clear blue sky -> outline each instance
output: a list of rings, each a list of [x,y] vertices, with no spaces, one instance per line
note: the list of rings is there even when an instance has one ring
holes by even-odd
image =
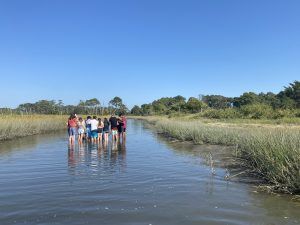
[[[106,103],[115,96],[120,96],[130,107],[136,104],[148,103],[159,97],[181,95],[188,97],[203,94],[221,94],[227,96],[238,96],[246,91],[263,92],[271,91],[278,92],[286,85],[295,80],[300,80],[300,0],[193,0],[116,0],[108,1],[94,0],[71,1],[61,0],[0,0],[0,75],[1,79],[0,100],[0,107],[14,107],[23,102],[34,102],[41,99],[61,99],[67,104],[76,104],[81,99],[96,97]]]

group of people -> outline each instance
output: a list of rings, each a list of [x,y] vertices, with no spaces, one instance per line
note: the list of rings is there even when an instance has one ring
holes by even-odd
[[[69,138],[69,142],[72,146],[75,142],[75,138],[78,134],[78,144],[82,144],[84,140],[88,142],[97,143],[108,142],[110,132],[111,133],[113,141],[118,141],[120,138],[125,139],[126,137],[126,132],[127,120],[124,114],[120,114],[118,118],[113,114],[109,119],[105,118],[102,120],[101,118],[97,118],[97,116],[88,116],[85,120],[81,117],[79,117],[75,114],[71,114],[67,122]]]

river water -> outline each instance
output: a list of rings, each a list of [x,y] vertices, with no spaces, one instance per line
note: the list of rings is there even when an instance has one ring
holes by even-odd
[[[0,225],[21,224],[60,224],[69,225],[83,224],[116,225],[120,224],[137,225],[159,225],[164,224],[173,225],[198,224],[209,225],[256,224],[277,225],[300,224],[300,204],[291,200],[291,196],[280,196],[257,192],[250,182],[225,181],[224,177],[227,173],[224,167],[215,168],[215,175],[212,175],[210,166],[205,160],[202,153],[221,150],[221,146],[194,146],[190,144],[173,143],[161,138],[141,121],[129,120],[128,125],[128,134],[126,143],[118,144],[108,144],[108,146],[86,145],[69,149],[65,132],[22,138],[14,141],[7,141],[0,144]]]

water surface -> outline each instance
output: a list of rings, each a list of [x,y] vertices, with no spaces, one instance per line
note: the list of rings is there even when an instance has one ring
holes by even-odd
[[[206,155],[213,151],[223,151],[224,147],[216,146],[194,146],[190,144],[172,143],[159,137],[152,131],[144,126],[143,122],[130,120],[128,124],[128,135],[126,143],[116,144],[109,143],[108,146],[89,145],[68,147],[65,132],[61,132],[22,138],[15,141],[1,142],[0,147],[0,224],[65,224],[109,224],[113,225],[124,224],[132,225],[167,224],[173,225],[198,224],[213,225],[222,224],[258,224],[277,225],[300,224],[300,206],[298,202],[293,202],[289,196],[280,196],[263,193],[258,193],[251,182],[226,181],[223,177],[227,174],[225,168],[215,168],[216,175],[212,175],[210,166],[206,161]]]

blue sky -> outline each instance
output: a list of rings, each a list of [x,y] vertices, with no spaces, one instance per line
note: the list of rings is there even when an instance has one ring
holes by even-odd
[[[243,0],[194,0],[119,0],[105,1],[97,0],[75,1],[53,0],[33,1],[1,0],[0,5],[0,73],[1,80],[0,99],[0,107],[15,107],[20,103],[36,101],[42,99],[61,99],[67,104],[76,104],[81,99],[98,98],[105,104],[115,96],[120,96],[130,107],[136,104],[148,103],[160,97],[181,95],[188,97],[200,94],[221,94],[227,96],[240,96],[244,91],[265,92],[270,91],[277,92],[294,80],[300,80],[300,1],[296,0]]]

